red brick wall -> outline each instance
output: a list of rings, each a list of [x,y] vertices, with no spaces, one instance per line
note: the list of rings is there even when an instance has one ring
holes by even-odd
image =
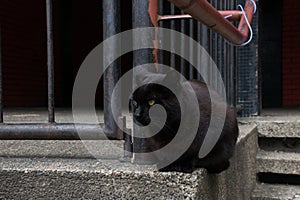
[[[300,106],[300,4],[299,0],[283,0],[283,24],[282,47],[282,53],[283,75],[283,106]]]
[[[3,78],[3,86],[4,106],[42,106],[47,105],[47,77],[46,54],[46,48],[45,44],[46,40],[45,9],[45,1],[28,0],[24,1],[16,0],[1,0],[0,13],[0,21],[2,32],[2,38]]]

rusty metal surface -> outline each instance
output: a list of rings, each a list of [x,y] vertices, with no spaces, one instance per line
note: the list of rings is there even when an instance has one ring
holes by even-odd
[[[249,23],[251,24],[253,18],[254,12],[254,6],[252,1],[251,0],[247,0],[244,7],[244,10]],[[249,31],[250,31],[245,18],[243,15],[242,17],[239,24],[238,29],[242,35],[244,35],[248,40]]]
[[[239,28],[237,28],[226,19],[208,2],[205,0],[168,0],[173,3],[178,7],[182,9],[199,21],[205,24],[213,30],[221,35],[228,40],[234,44],[238,45],[242,44],[248,40],[249,27],[245,25],[245,20],[243,15],[240,22]],[[250,23],[253,15],[254,6],[251,0],[247,0],[245,7],[245,12]]]

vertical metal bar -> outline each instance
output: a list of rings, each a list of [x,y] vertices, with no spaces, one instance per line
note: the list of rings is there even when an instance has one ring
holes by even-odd
[[[215,32],[211,30],[212,44],[211,48],[213,60],[214,60],[215,64],[217,64],[217,48],[216,46],[217,36],[216,32]],[[215,77],[216,69],[212,68],[212,70],[211,83],[214,89],[219,92],[217,86],[215,79]],[[212,3],[215,8],[216,5],[216,0],[213,0]],[[218,68],[218,65],[217,66]]]
[[[210,29],[208,30],[209,34],[209,52],[212,59],[213,60],[215,60],[214,51],[215,53],[214,42],[214,32]],[[210,63],[209,72],[209,83],[212,88],[216,89],[214,83],[213,78],[214,80],[214,72],[212,66],[211,68],[212,64],[213,63]],[[213,3],[212,1],[211,3]]]
[[[190,19],[189,22],[189,37],[194,39],[194,23],[193,19]],[[194,51],[193,42],[194,41],[190,40],[189,47],[189,59],[192,60],[194,59]],[[191,80],[195,77],[193,75],[194,71],[193,66],[190,62],[189,64],[189,80]]]
[[[224,42],[225,49],[227,53],[226,58],[225,56],[226,61],[225,59],[226,66],[228,70],[227,80],[228,82],[228,89],[227,96],[229,100],[228,103],[230,103],[232,106],[233,104],[234,95],[233,97],[234,92],[233,91],[234,89],[232,84],[234,80],[233,81],[233,76],[234,66],[231,66],[231,64],[233,61],[232,59],[231,61],[232,53],[231,48],[228,43]],[[225,3],[225,8],[223,9],[230,9],[230,6],[228,0],[226,0]],[[230,91],[230,95],[229,93]]]
[[[233,88],[234,86],[233,93],[234,98],[233,101],[233,105],[238,106],[237,104],[238,100],[238,74],[237,57],[237,48],[234,46],[230,46],[232,53],[232,66],[234,70],[233,73]],[[230,5],[230,8],[233,8],[237,3],[237,1],[235,0],[233,1],[229,1]]]
[[[158,3],[158,13],[159,15],[163,15],[164,6],[163,5],[163,1],[165,0],[159,0]],[[158,37],[159,47],[163,48],[163,43],[164,37],[162,33],[162,32],[159,31],[158,33]],[[158,63],[164,64],[163,50],[158,50]],[[161,21],[159,21],[158,24],[159,27],[164,27],[164,23],[163,20]],[[160,69],[159,67],[158,72],[163,72],[161,68]]]
[[[196,58],[197,60],[197,70],[198,68],[197,76],[197,80],[202,80],[201,74],[202,74],[202,70],[200,70],[204,67],[201,67],[202,56],[202,52],[201,45],[202,47],[201,38],[205,35],[203,35],[201,27],[201,23],[199,22],[197,22],[197,37],[198,47],[196,52],[197,52]],[[201,73],[199,73],[200,71]]]
[[[217,51],[218,53],[217,44],[217,33],[213,31],[211,32],[212,34],[212,53],[214,62],[218,65],[216,66],[219,67],[217,61],[218,56]],[[216,69],[212,68],[212,71],[211,82],[214,89],[219,92],[217,83],[215,78],[216,76]],[[217,1],[215,0],[213,0],[213,6],[216,7],[217,5]]]
[[[112,99],[112,93],[117,82],[120,76],[120,65],[119,61],[115,61],[104,71],[104,121],[105,125],[104,132],[108,135],[118,138],[122,138],[122,135],[118,135],[118,129],[117,122],[114,120],[111,107],[112,105],[116,108],[115,111],[117,111],[116,116],[121,116],[121,107],[120,98]],[[120,32],[120,0],[103,0],[102,4],[103,8],[103,35],[104,39],[114,35]],[[116,40],[115,43],[105,47],[103,58],[103,63],[108,63],[112,62],[112,55],[115,55],[120,49],[120,43]],[[120,91],[115,91],[117,97],[120,97]]]
[[[233,93],[234,91],[233,95],[234,97],[233,101],[233,105],[237,106],[238,96],[238,75],[237,58],[237,48],[235,47],[231,47],[233,53],[232,58],[232,65],[234,70],[233,73],[233,88],[234,86]]]
[[[185,75],[185,61],[184,57],[183,57],[180,58],[180,72],[184,77]],[[186,54],[186,47],[185,49],[186,45],[185,42],[184,37],[182,37],[180,43],[181,41],[181,54],[184,55]],[[185,24],[186,20],[185,19],[181,19],[180,24],[180,32],[183,34],[185,34]],[[181,11],[181,14],[184,14],[184,11]]]
[[[226,90],[226,78],[225,67],[227,66],[224,66],[224,56],[226,55],[226,51],[225,53],[223,48],[222,41],[223,43],[222,37],[223,36],[221,36],[217,34],[217,64],[219,68],[219,70],[221,74],[221,76],[225,85],[225,92]],[[223,5],[223,1],[219,1],[218,3],[217,1],[217,9],[221,10]],[[222,81],[221,81],[217,79],[218,91],[222,92],[221,87]],[[223,95],[225,94],[220,94]]]
[[[209,61],[207,57],[206,58],[205,53],[207,52],[208,53],[210,52],[209,45],[209,31],[207,27],[203,24],[201,24],[201,44],[202,46],[205,50],[206,52],[201,52],[201,68],[202,79],[207,81],[207,84],[209,84]]]
[[[208,50],[206,50],[210,53],[209,54],[213,61],[214,58],[213,51],[213,34],[214,32],[210,29],[209,28],[207,29],[208,35]],[[213,88],[214,88],[213,85],[213,80],[212,82],[213,76],[213,71],[212,64],[210,61],[208,68],[208,84]]]
[[[132,27],[135,28],[149,27],[153,27],[149,14],[148,10],[149,6],[149,0],[132,0]],[[144,157],[148,155],[136,154],[134,153],[138,153],[143,151],[141,150],[149,149],[149,143],[146,136],[144,132],[140,131],[137,125],[133,124],[133,131],[132,135],[133,139],[133,162],[137,163],[141,163],[145,164],[153,161],[153,157]],[[151,49],[140,49],[133,52],[133,66],[137,66],[148,63],[154,63],[154,57]],[[139,44],[147,43],[149,40],[153,41],[155,37],[155,31],[145,33],[140,41],[136,40],[135,36],[133,34],[133,45],[135,46]],[[133,81],[135,85],[136,76],[139,74],[133,69]],[[135,137],[136,135],[142,136],[145,138]],[[155,72],[154,68],[150,72]],[[107,0],[110,1],[112,0]]]
[[[232,95],[231,98],[231,102],[229,102],[233,105],[234,105],[234,101],[233,99],[235,98],[234,93],[234,84],[231,83],[234,83],[234,79],[233,74],[234,70],[235,70],[233,65],[232,64],[233,62],[232,53],[233,55],[232,48],[224,39],[224,43],[226,47],[228,54],[228,56],[226,57],[228,65],[229,66],[231,70],[230,71],[230,82],[232,86],[231,89],[232,90],[231,95]],[[230,9],[231,8],[229,2],[229,0],[226,0],[226,9]]]
[[[132,27],[135,28],[149,27],[153,27],[148,11],[149,3],[149,1],[133,0],[132,3]],[[142,50],[134,51],[133,54],[133,66],[136,66],[147,63],[154,63],[154,57],[152,53],[152,50],[148,49],[140,49]],[[144,35],[144,39],[147,40],[152,40],[156,37],[154,37],[155,33],[153,32],[151,33],[147,33],[147,35]],[[143,41],[138,41],[134,39],[133,42],[139,44],[143,44]]]
[[[170,66],[173,68],[177,67],[176,66],[175,59],[175,55],[173,54],[171,54],[170,59]],[[174,36],[173,32],[171,32],[170,39],[171,48],[173,51],[175,47],[174,46]],[[170,11],[171,9],[171,15],[174,15],[175,13],[175,8],[174,4],[170,4],[171,7]],[[171,23],[171,30],[175,30],[175,20],[171,20],[170,25]]]
[[[236,53],[237,55],[237,50],[235,46],[229,46],[230,49],[232,54],[231,55],[230,59],[231,61],[231,65],[233,69],[232,73],[233,83],[233,105],[236,106],[237,106],[238,92],[238,87],[237,89],[238,78],[237,80],[238,75],[237,58]],[[232,1],[228,0],[230,2],[228,3],[231,10],[233,8],[237,5],[237,1],[236,0]]]
[[[3,98],[2,94],[3,96],[2,91],[3,93],[2,88],[2,65],[3,67],[2,58],[2,34],[1,23],[0,25],[0,123],[3,123],[3,101],[2,96]]]
[[[54,58],[53,39],[53,34],[52,5],[52,0],[46,0],[46,5],[47,25],[47,57],[48,77],[48,121],[51,123],[55,122],[54,105]]]
[[[229,46],[226,43],[222,37],[222,48],[224,53],[223,57],[223,61],[222,61],[224,66],[223,69],[223,73],[225,74],[226,90],[227,97],[229,105],[230,103],[231,105],[231,101],[232,95],[231,96],[232,91],[231,91],[232,89],[230,85],[231,85],[231,72],[232,70],[230,66],[229,59],[228,59],[231,53],[229,50]],[[227,4],[227,0],[222,4],[222,9],[225,10],[228,8]]]

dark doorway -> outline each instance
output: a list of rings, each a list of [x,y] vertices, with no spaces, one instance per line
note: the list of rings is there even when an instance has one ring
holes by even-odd
[[[260,39],[259,43],[260,53],[260,61],[262,84],[262,104],[263,108],[274,107],[282,107],[282,64],[281,60],[282,34],[282,1],[259,1],[260,10],[260,14],[259,18],[260,22],[259,33]]]

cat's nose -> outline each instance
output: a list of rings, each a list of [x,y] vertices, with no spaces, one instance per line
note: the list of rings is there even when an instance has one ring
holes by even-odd
[[[139,118],[140,116],[141,118],[141,113],[139,112],[135,112],[135,116]]]

